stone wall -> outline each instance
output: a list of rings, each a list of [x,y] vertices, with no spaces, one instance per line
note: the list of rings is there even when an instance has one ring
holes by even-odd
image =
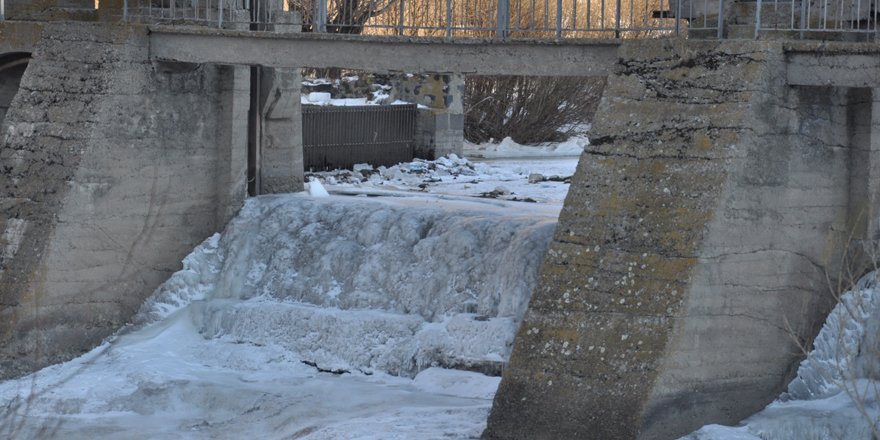
[[[147,31],[144,27],[61,23],[47,24],[2,127],[0,229],[0,377],[14,376],[82,354],[128,321],[146,297],[179,266],[179,261],[195,244],[221,228],[237,210],[245,196],[246,132],[226,118],[247,113],[249,78],[243,68],[149,63]]]
[[[706,423],[734,423],[763,407],[785,387],[801,354],[795,339],[805,343],[814,336],[832,301],[825,274],[835,278],[852,231],[857,237],[877,235],[856,226],[853,211],[863,201],[850,195],[864,187],[857,165],[860,153],[876,157],[857,136],[871,123],[863,90],[787,87],[782,44],[763,42],[628,41],[621,46],[616,71],[609,78],[592,132],[592,143],[581,158],[550,249],[496,398],[484,439],[594,438],[611,439],[674,439]]]

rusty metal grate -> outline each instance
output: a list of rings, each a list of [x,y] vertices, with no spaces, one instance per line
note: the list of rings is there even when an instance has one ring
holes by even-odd
[[[302,105],[304,165],[306,170],[316,171],[340,168],[349,168],[358,163],[368,163],[375,166],[389,166],[413,160],[414,138],[417,109],[415,104],[408,105],[332,106]]]

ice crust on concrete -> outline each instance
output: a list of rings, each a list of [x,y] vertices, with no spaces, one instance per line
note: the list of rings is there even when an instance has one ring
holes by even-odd
[[[880,286],[876,271],[862,277],[853,289],[842,295],[839,302],[829,315],[813,345],[812,350],[799,366],[797,377],[790,383],[787,391],[762,411],[745,420],[737,427],[710,425],[682,438],[688,440],[761,440],[805,439],[826,440],[846,439],[851,440],[871,440],[873,435],[870,423],[880,423],[880,408],[877,400],[880,395]]]

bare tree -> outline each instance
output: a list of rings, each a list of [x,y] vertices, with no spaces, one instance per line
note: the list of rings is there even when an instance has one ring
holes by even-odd
[[[551,78],[512,76],[476,76],[467,78],[465,90],[465,138],[472,142],[479,143],[510,137],[518,143],[527,144],[561,141],[582,131],[584,124],[591,121],[596,110],[605,82],[603,77],[557,77]]]

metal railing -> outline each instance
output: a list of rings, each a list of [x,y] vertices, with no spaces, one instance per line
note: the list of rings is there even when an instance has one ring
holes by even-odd
[[[269,29],[281,22],[299,26],[298,31],[350,34],[438,37],[525,38],[552,39],[575,38],[620,38],[655,37],[681,34],[692,30],[719,31],[724,0],[124,0],[123,18],[130,21],[151,22],[200,23],[220,27],[251,26],[259,22]]]
[[[304,25],[312,30],[339,33],[442,37],[551,38],[611,38],[648,37],[677,34],[688,28],[717,27],[717,20],[697,21],[698,13],[684,18],[678,7],[682,2],[674,0],[368,0],[291,0],[290,7],[302,14]],[[718,4],[717,0],[693,0],[703,3]],[[719,13],[716,8],[710,15]]]
[[[124,0],[120,14],[122,20],[149,23],[196,24],[214,26],[221,28],[232,28],[256,30],[277,30],[276,26],[288,25],[298,31],[302,24],[296,13],[289,10],[285,0]]]
[[[789,32],[801,38],[822,38],[830,34],[859,36],[857,34],[877,35],[880,15],[880,0],[777,0],[767,1],[757,0],[755,19],[755,36],[759,38],[762,32],[773,31]]]
[[[402,162],[412,161],[414,152],[414,138],[417,109],[415,104],[408,105],[384,105],[350,106],[346,107],[303,105],[302,110],[304,166],[306,170],[316,171],[343,168],[351,169],[355,164],[362,163],[390,166]]]
[[[724,2],[733,0],[123,0],[122,10],[118,12],[123,20],[150,23],[198,24],[227,28],[300,32],[304,31],[354,34],[449,37],[533,38],[546,39],[581,38],[621,38],[654,37],[681,34],[724,37]],[[740,0],[739,5],[754,5],[754,34],[757,39],[765,32],[786,32],[791,37],[827,39],[880,39],[880,0],[758,0],[754,3]],[[6,0],[0,0],[0,21],[7,19]]]

